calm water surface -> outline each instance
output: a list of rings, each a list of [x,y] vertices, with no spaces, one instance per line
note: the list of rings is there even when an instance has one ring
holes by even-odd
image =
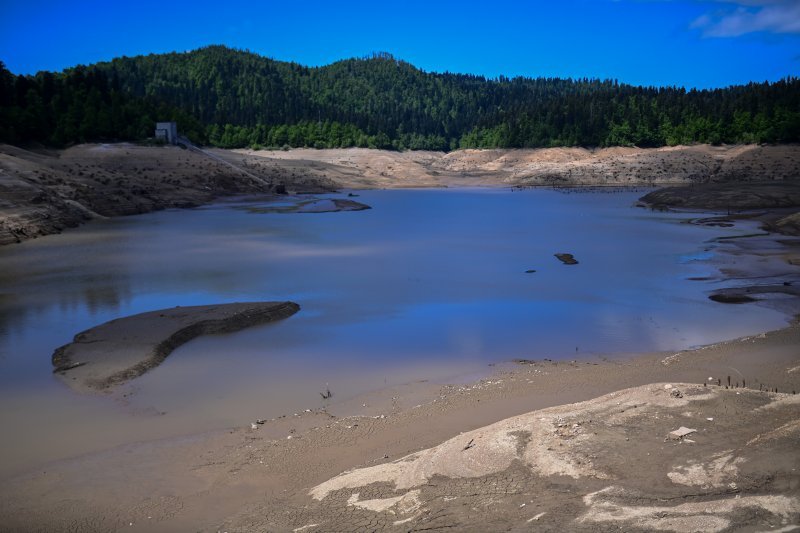
[[[752,232],[753,226],[706,228],[680,223],[690,215],[653,213],[631,206],[641,192],[565,194],[557,191],[458,190],[363,191],[357,199],[374,207],[370,211],[317,214],[252,213],[251,202],[227,202],[188,211],[169,211],[93,223],[67,233],[0,249],[0,428],[0,475],[40,461],[136,440],[246,424],[251,420],[319,406],[319,391],[328,386],[340,399],[383,386],[418,379],[467,379],[486,371],[488,363],[516,358],[590,359],[604,353],[679,349],[779,327],[787,321],[780,313],[756,306],[728,306],[708,301],[706,292],[718,285],[686,279],[714,274],[715,237]],[[159,308],[224,302],[285,299],[299,302],[303,310],[289,320],[228,335],[196,339],[177,350],[161,366],[124,388],[129,397],[78,396],[51,375],[50,354],[78,332],[113,318]],[[572,252],[581,264],[566,267],[552,256],[558,252]]]

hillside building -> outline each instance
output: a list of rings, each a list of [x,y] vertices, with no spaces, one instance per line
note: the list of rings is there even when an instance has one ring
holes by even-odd
[[[158,122],[156,125],[155,134],[155,138],[164,140],[168,144],[176,145],[178,141],[177,128],[176,122]]]

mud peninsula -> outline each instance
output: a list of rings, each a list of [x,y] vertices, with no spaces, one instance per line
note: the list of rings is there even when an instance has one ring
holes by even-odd
[[[230,333],[249,327],[287,318],[300,310],[300,306],[293,302],[255,302],[183,307],[178,307],[148,312],[113,320],[77,334],[72,342],[57,349],[52,356],[55,373],[74,389],[81,392],[94,392],[103,391],[137,377],[157,366],[176,348],[201,335]]]

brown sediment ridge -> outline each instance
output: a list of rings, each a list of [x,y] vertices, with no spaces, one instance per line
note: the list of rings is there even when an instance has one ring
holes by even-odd
[[[657,209],[705,210],[726,213],[726,216],[709,218],[701,222],[713,225],[732,225],[733,221],[744,218],[757,219],[766,230],[789,235],[800,235],[800,168],[791,181],[716,183],[709,183],[666,187],[646,194],[640,200],[643,205]]]
[[[780,182],[712,183],[675,187],[668,187],[649,193],[642,197],[642,201],[655,207],[698,209],[731,210],[768,209],[790,208],[800,206],[800,180],[791,182]],[[800,169],[798,169],[798,178],[800,178]]]
[[[206,153],[175,147],[150,147],[121,143],[78,145],[65,150],[27,150],[7,145],[0,145],[0,246],[58,232],[93,219],[139,214],[163,209],[195,207],[225,196],[253,194],[275,194],[288,190],[298,192],[326,192],[334,189],[336,184],[323,177],[311,176],[306,172],[269,166],[250,168],[242,159],[230,161],[211,150]]]
[[[394,152],[354,148],[330,150],[297,149],[288,151],[238,150],[233,152],[260,164],[289,165],[307,169],[315,174],[328,176],[342,187],[357,188],[480,185],[509,186],[657,186],[712,182],[784,181],[800,179],[800,145],[759,146],[755,145],[721,146],[696,145],[646,149],[630,147],[595,148],[567,148],[458,150],[450,152]]]
[[[71,387],[81,392],[103,391],[137,377],[160,364],[170,353],[183,344],[201,335],[229,333],[253,326],[283,319],[293,315],[301,308],[295,302],[253,302],[198,306],[178,307],[148,312],[113,320],[77,334],[72,342],[55,350],[52,359],[55,374]]]

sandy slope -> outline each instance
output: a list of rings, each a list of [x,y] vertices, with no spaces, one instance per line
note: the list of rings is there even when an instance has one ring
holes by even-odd
[[[128,144],[82,145],[61,151],[29,151],[0,144],[0,245],[17,242],[33,237],[55,233],[93,218],[129,215],[173,207],[193,207],[226,195],[270,192],[275,186],[291,181],[306,190],[314,191],[329,190],[323,184],[303,182],[303,177],[281,169],[265,169],[254,178],[244,169],[240,170],[199,153],[174,147],[144,147]]]
[[[320,171],[324,170],[340,185],[350,187],[386,187],[488,184],[518,186],[553,185],[651,185],[714,181],[763,181],[800,179],[800,146],[733,146],[717,147],[702,145],[653,149],[625,148],[611,148],[592,150],[580,148],[523,149],[519,150],[460,150],[448,153],[430,152],[391,152],[362,149],[265,151],[236,150],[240,154],[259,157],[272,162],[283,161],[314,163]]]

